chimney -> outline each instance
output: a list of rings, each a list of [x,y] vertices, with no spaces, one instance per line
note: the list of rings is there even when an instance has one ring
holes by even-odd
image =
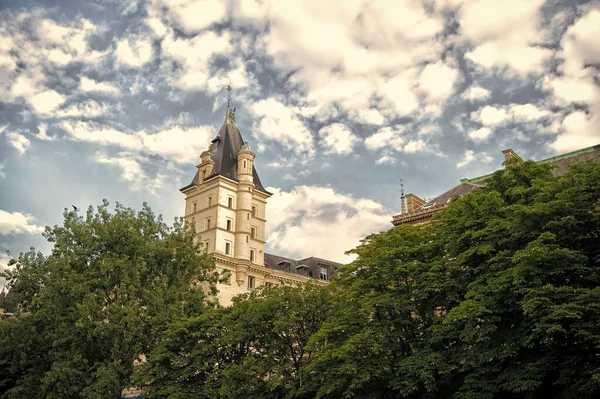
[[[521,161],[522,161],[522,158],[511,149],[507,149],[502,151],[505,159],[504,164],[504,165],[508,165],[509,162],[513,159],[517,159]]]

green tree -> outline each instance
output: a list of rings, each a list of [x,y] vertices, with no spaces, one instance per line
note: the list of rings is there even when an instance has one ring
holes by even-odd
[[[90,206],[85,217],[64,210],[64,225],[46,229],[44,236],[54,245],[51,254],[47,257],[33,250],[20,256],[14,263],[15,269],[6,274],[11,287],[10,295],[17,299],[19,317],[0,322],[0,390],[3,398],[119,398],[123,388],[128,386],[134,363],[140,356],[152,350],[170,322],[179,318],[204,312],[209,306],[206,293],[213,290],[217,277],[212,260],[201,252],[193,239],[193,232],[186,230],[180,219],[170,228],[145,205],[139,213],[117,204],[114,213],[109,212],[109,202],[105,201],[95,212]]]
[[[329,290],[308,285],[300,288],[282,287],[256,290],[250,294],[237,298],[233,307],[216,309],[201,315],[174,322],[167,331],[161,344],[149,354],[147,364],[140,368],[137,380],[149,398],[168,398],[175,399],[192,397],[199,398],[314,398],[309,380],[310,376],[303,373],[304,364],[310,360],[312,353],[307,347],[308,340],[320,327],[330,310],[330,294]]]

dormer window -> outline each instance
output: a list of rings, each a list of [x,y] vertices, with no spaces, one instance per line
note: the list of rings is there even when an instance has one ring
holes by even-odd
[[[328,270],[329,272],[329,267],[326,265],[319,264],[320,272],[320,276],[319,276],[321,280],[328,281],[328,277],[329,275]]]
[[[312,277],[312,272],[308,266],[306,265],[300,265],[296,267],[296,273],[301,275],[303,276]]]
[[[285,272],[290,272],[291,264],[289,261],[282,261],[277,263],[280,269],[281,270]]]

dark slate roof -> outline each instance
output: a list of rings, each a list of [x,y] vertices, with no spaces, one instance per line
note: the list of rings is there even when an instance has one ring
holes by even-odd
[[[212,140],[208,150],[211,154],[211,158],[215,163],[212,174],[206,179],[219,175],[235,180],[237,180],[237,153],[240,151],[244,141],[238,128],[235,122],[235,109],[231,110],[227,107],[225,120],[216,137]],[[263,186],[253,163],[253,178],[256,189],[269,194]],[[184,190],[198,183],[199,175],[197,171],[191,183],[180,190]]]
[[[472,191],[483,186],[482,184],[466,183],[461,183],[440,195],[426,202],[420,207],[415,209],[412,213],[447,205],[450,200],[456,196],[460,196],[461,197],[468,194]]]
[[[282,270],[280,263],[283,262],[289,262],[290,266],[289,269],[283,270],[284,271],[295,274],[301,274],[301,267],[303,266],[308,267],[311,273],[311,277],[318,279],[320,272],[320,265],[326,265],[330,267],[329,272],[329,276],[333,275],[336,269],[343,265],[339,263],[315,257],[311,257],[299,260],[296,260],[272,254],[265,253],[264,262],[265,267],[276,270]]]

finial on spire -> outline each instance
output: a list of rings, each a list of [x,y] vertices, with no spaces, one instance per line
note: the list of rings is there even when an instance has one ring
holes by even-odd
[[[229,111],[230,105],[230,95],[232,88],[231,84],[231,80],[229,80],[229,84],[226,86],[227,94],[227,108]]]
[[[401,178],[400,182],[401,190],[401,214],[403,214],[407,213],[406,210],[407,206],[406,205],[406,195],[405,197],[403,181]]]

